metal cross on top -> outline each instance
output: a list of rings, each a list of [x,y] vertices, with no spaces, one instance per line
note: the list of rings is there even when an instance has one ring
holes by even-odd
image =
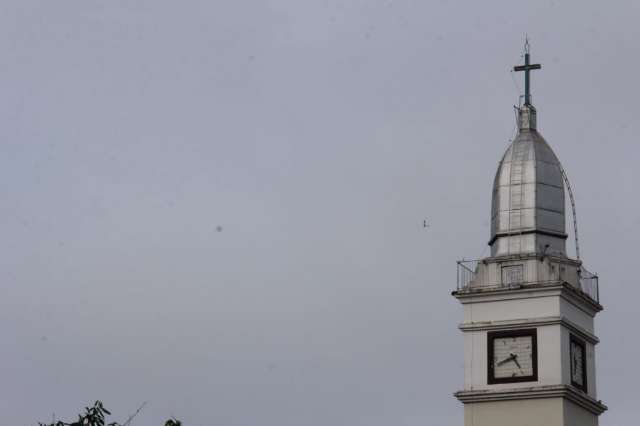
[[[527,38],[525,44],[525,65],[514,66],[514,71],[525,71],[525,105],[531,105],[530,82],[530,70],[542,69],[540,64],[530,64],[530,60],[529,43]]]

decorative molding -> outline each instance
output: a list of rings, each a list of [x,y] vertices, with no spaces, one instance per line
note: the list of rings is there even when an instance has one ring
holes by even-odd
[[[527,284],[520,284],[507,286],[477,287],[470,290],[460,290],[452,292],[452,295],[458,299],[462,304],[523,299],[557,296],[561,297],[586,313],[593,317],[599,312],[603,310],[603,306],[584,295],[578,290],[573,288],[570,284],[562,282],[553,282],[551,283]]]
[[[596,313],[600,312],[605,308],[599,303],[594,301],[572,286],[568,284],[564,284],[563,290],[561,294],[561,297],[584,312],[594,317]]]
[[[532,318],[527,318],[511,320],[491,321],[481,322],[461,323],[458,328],[464,332],[475,331],[483,331],[506,330],[518,329],[528,327],[536,327],[554,325],[561,325],[565,327],[569,330],[583,339],[594,345],[599,344],[599,339],[592,333],[563,316],[550,316],[552,317]]]
[[[502,237],[531,234],[538,234],[547,236],[556,237],[565,240],[568,238],[568,234],[544,230],[535,228],[530,228],[532,229],[519,231],[501,232],[496,233],[490,240],[487,245],[491,246],[498,238]]]
[[[561,324],[565,326],[570,331],[577,335],[583,339],[594,345],[598,344],[600,342],[599,338],[592,333],[580,326],[564,317],[561,317]]]
[[[607,410],[607,406],[600,401],[595,400],[583,392],[578,390],[571,386],[563,385],[556,385],[554,386],[542,386],[526,388],[499,390],[461,391],[455,393],[454,396],[463,403],[473,403],[532,399],[551,398],[564,398],[574,403],[596,415],[600,415]]]
[[[515,284],[508,286],[477,287],[469,290],[460,290],[452,293],[462,304],[522,299],[555,296],[559,296],[561,292],[562,284],[557,282],[549,284],[531,284],[527,285]]]

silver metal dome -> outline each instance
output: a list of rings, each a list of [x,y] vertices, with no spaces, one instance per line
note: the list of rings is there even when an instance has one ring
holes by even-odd
[[[559,160],[541,135],[536,131],[536,111],[532,105],[524,105],[519,110],[519,133],[507,150],[500,163],[494,180],[492,202],[491,237],[489,242],[492,256],[499,256],[526,253],[544,253],[566,256],[565,205],[564,183]]]

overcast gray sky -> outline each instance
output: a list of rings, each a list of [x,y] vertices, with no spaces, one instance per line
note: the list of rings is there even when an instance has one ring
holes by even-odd
[[[544,67],[532,77],[540,129],[569,173],[576,194],[582,253],[588,269],[600,273],[601,298],[606,310],[597,317],[599,397],[611,408],[601,419],[602,426],[629,424],[637,415],[640,393],[638,313],[638,159],[640,5],[633,1],[302,1],[266,1],[51,1],[3,0],[0,9],[0,425],[30,425],[56,417],[71,418],[85,405],[101,398],[121,422],[144,401],[150,401],[134,425],[153,426],[174,414],[188,426],[462,425],[462,406],[451,394],[463,386],[461,308],[449,293],[455,286],[455,260],[487,255],[491,186],[497,164],[510,140],[522,76],[509,73],[520,57],[525,32],[531,37],[533,59]]]

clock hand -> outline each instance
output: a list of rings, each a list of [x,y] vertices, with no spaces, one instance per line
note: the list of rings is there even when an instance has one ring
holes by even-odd
[[[518,361],[517,360],[517,355],[514,355],[513,358],[513,360],[521,371],[522,368]]]
[[[501,361],[496,364],[498,366],[500,366],[512,360],[515,360],[516,355],[512,354],[509,354],[511,355],[507,358]]]

